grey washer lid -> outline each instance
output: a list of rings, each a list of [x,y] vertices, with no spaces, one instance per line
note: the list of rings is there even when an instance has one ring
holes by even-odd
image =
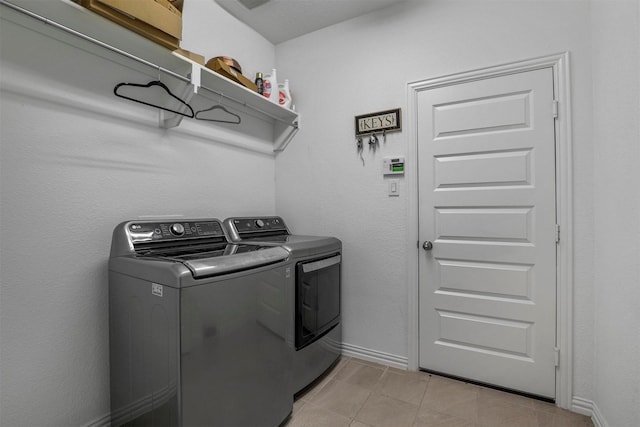
[[[180,261],[191,270],[194,278],[199,278],[231,273],[233,272],[245,270],[279,262],[288,258],[289,252],[280,247],[272,247],[250,252],[207,258],[201,258],[192,260]]]

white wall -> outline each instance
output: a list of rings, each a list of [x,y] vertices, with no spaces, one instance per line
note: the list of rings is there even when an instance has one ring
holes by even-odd
[[[406,181],[401,180],[400,198],[387,197],[387,183],[381,172],[383,156],[407,154],[409,130],[391,134],[376,153],[365,148],[364,165],[357,155],[354,134],[354,115],[407,106],[407,83],[414,81],[566,51],[571,53],[574,158],[575,294],[574,329],[574,395],[588,397],[592,395],[592,368],[593,206],[592,195],[593,141],[591,135],[592,103],[591,94],[590,5],[585,1],[411,1],[394,8],[380,11],[277,45],[276,53],[279,76],[291,79],[294,102],[303,114],[302,129],[286,151],[276,158],[276,209],[289,221],[296,232],[314,234],[335,234],[344,241],[343,329],[346,346],[365,352],[373,350],[390,360],[407,362],[408,276],[406,259],[414,254],[408,247],[418,236],[407,236],[408,200]]]
[[[242,67],[243,75],[253,80],[256,72],[264,72],[273,68],[275,64],[275,48],[273,44],[259,35],[245,24],[240,22],[221,7],[213,0],[184,0],[185,8],[183,15],[184,32],[180,47],[204,55],[206,60],[216,56],[230,56],[236,59]]]
[[[115,62],[101,57],[100,49],[82,50],[3,20],[0,26],[1,53],[0,78],[0,426],[72,426],[108,420],[109,394],[107,265],[112,229],[118,222],[144,215],[183,215],[189,217],[222,217],[257,213],[274,214],[274,156],[216,142],[216,134],[224,135],[226,143],[240,135],[233,127],[185,123],[178,129],[163,130],[157,127],[157,111],[114,97],[111,90],[118,81],[145,82],[157,78],[156,72],[117,58]],[[188,0],[185,10],[185,23],[199,20],[202,15],[219,16],[218,25],[185,25],[183,46],[208,57],[241,51],[250,69],[263,62],[265,70],[274,64],[274,47],[248,28],[241,26],[210,0]],[[50,13],[79,19],[90,13],[60,2],[19,1],[35,11],[49,6]],[[259,123],[247,131],[254,146],[270,150],[269,138],[254,136],[261,127]],[[182,129],[214,135],[208,139],[188,135]],[[241,41],[228,42],[228,32],[241,33]],[[2,6],[3,19],[10,13]]]
[[[594,293],[596,303],[594,307],[594,398],[601,416],[609,426],[630,426],[640,424],[640,308],[640,214],[640,112],[640,2],[632,0],[625,1],[597,0],[592,5],[593,92],[595,157],[594,166],[594,216],[595,220]]]

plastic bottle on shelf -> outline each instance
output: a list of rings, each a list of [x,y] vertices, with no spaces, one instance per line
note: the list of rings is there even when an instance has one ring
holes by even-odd
[[[279,84],[279,105],[280,105],[286,108],[291,108],[292,100],[290,92],[289,84],[289,80],[285,78],[285,82],[283,84]]]
[[[271,73],[264,76],[263,79],[263,95],[274,103],[278,104],[279,100],[279,93],[276,73],[276,69],[272,69]]]

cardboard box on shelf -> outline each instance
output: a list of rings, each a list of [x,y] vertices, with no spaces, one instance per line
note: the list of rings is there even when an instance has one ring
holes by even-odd
[[[89,9],[151,40],[172,50],[179,48],[182,33],[182,27],[181,2],[172,2],[168,0],[79,0],[80,4]]]
[[[257,87],[254,82],[253,82],[231,67],[225,63],[218,57],[210,59],[206,64],[206,67],[236,82],[242,85],[255,92],[257,92]]]
[[[179,49],[175,50],[174,52],[199,64],[204,66],[205,64],[205,57],[196,53],[179,48]]]
[[[170,0],[153,0],[156,2],[167,8],[171,12],[177,15],[181,16],[181,9],[180,9],[173,4]]]

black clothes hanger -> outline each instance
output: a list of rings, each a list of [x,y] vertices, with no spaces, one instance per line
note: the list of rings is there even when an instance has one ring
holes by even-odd
[[[238,115],[229,111],[224,105],[218,104],[209,108],[201,110],[195,113],[195,118],[198,120],[202,120],[216,122],[236,124],[241,124],[241,117]],[[199,117],[199,114],[210,111],[220,109],[227,113],[236,119],[216,119]]]
[[[146,84],[122,83],[117,84],[114,88],[114,94],[119,97],[139,103],[174,113],[180,115],[191,118],[195,117],[194,111],[190,105],[172,93],[170,89],[165,84],[158,80],[152,81]],[[147,88],[154,86],[158,86],[165,90],[170,96],[178,101],[188,109],[187,113],[171,109],[127,96],[118,93],[118,89],[124,86]]]

